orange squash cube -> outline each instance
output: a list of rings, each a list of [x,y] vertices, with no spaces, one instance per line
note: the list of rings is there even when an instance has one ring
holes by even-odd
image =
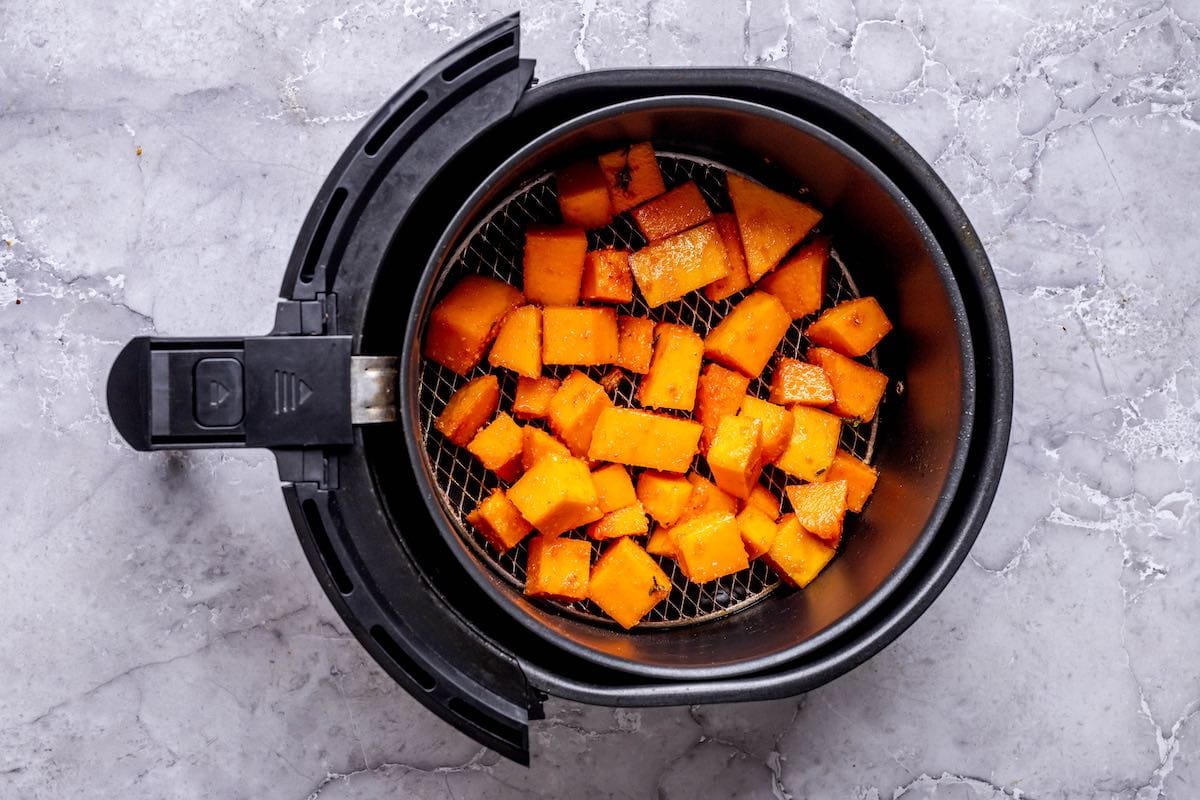
[[[723,320],[711,330],[705,340],[705,354],[709,359],[754,378],[761,373],[791,325],[791,319],[777,297],[757,290],[741,300]]]
[[[798,319],[819,310],[823,302],[830,248],[829,238],[817,237],[810,243],[803,246],[776,269],[763,277],[758,284],[759,288],[779,298],[793,319]]]
[[[730,270],[726,276],[711,283],[704,287],[705,294],[708,299],[715,302],[737,293],[751,285],[744,254],[735,217],[729,213],[714,214],[713,220],[725,249],[726,257]]]
[[[523,446],[523,438],[522,427],[513,420],[507,413],[501,412],[494,420],[480,431],[467,445],[468,451],[472,453],[486,469],[493,471],[502,480],[508,482],[515,480],[522,470],[521,458]]]
[[[532,226],[526,232],[523,257],[523,289],[527,301],[548,306],[573,306],[578,304],[587,245],[586,233],[582,229],[568,226]]]
[[[553,536],[597,520],[602,516],[591,477],[586,464],[582,460],[572,457],[548,457],[536,462],[508,490],[507,495],[526,520],[544,535]]]
[[[834,557],[837,550],[804,530],[798,521],[789,514],[777,527],[776,535],[770,549],[763,557],[786,583],[801,588],[807,587]]]
[[[821,212],[808,205],[741,176],[729,172],[727,179],[729,193],[737,220],[751,282],[755,282],[775,267],[787,252],[807,235],[822,217]]]
[[[678,521],[682,522],[700,515],[718,511],[731,514],[736,514],[738,507],[737,500],[714,483],[695,472],[687,474],[687,479],[692,486],[692,491],[688,499],[688,504]]]
[[[728,275],[730,269],[721,239],[714,224],[710,222],[650,244],[634,253],[629,260],[634,278],[646,302],[651,308],[655,308]]]
[[[764,486],[759,484],[752,488],[751,492],[745,503],[745,507],[756,507],[765,513],[773,520],[777,520],[781,512],[781,500]]]
[[[588,595],[589,577],[591,562],[591,545],[589,541],[559,537],[538,536],[530,541],[526,565],[526,577],[524,593],[529,596],[549,598],[569,602],[585,600]]]
[[[549,456],[563,457],[572,455],[569,449],[561,442],[552,435],[541,429],[531,426],[525,426],[522,431],[522,449],[521,458],[522,468],[527,471],[531,468],[533,464]]]
[[[737,526],[748,558],[752,560],[761,556],[769,550],[776,536],[777,528],[775,517],[770,515],[757,506],[748,504],[736,517]]]
[[[464,447],[470,442],[486,422],[491,419],[499,404],[499,383],[496,375],[483,375],[471,380],[455,391],[440,415],[435,420],[434,427],[456,445]]]
[[[496,338],[488,358],[489,363],[493,366],[509,369],[523,377],[532,379],[540,377],[542,366],[541,350],[542,316],[540,308],[532,305],[525,305],[511,311],[500,324]]]
[[[747,499],[758,480],[764,464],[761,448],[761,422],[747,417],[727,416],[720,421],[712,445],[707,454],[707,460],[717,486],[735,497]]]
[[[670,529],[660,526],[655,529],[648,539],[646,545],[646,551],[653,555],[675,558],[677,554],[674,544],[670,536]]]
[[[599,520],[589,525],[587,531],[589,536],[594,539],[609,539],[634,535],[645,535],[649,528],[649,523],[643,507],[635,501],[632,505],[608,512]]]
[[[596,162],[588,160],[571,165],[556,173],[556,192],[562,219],[564,224],[586,229],[603,227],[611,223],[613,215],[604,173]]]
[[[656,324],[652,320],[624,315],[618,317],[618,352],[617,365],[636,374],[645,374],[649,369],[652,357],[654,329]]]
[[[677,552],[677,559],[686,576],[694,582],[705,583],[747,568],[749,563],[735,517],[729,512],[709,512],[681,523],[671,529],[670,536]]]
[[[762,446],[764,460],[774,463],[787,448],[791,438],[794,422],[791,412],[787,409],[751,395],[746,395],[742,400],[739,415],[758,420],[762,426]]]
[[[810,341],[819,346],[827,347],[850,357],[865,356],[892,328],[890,321],[876,299],[872,297],[864,297],[841,303],[825,311],[808,327],[806,334]]]
[[[657,197],[633,209],[631,215],[643,234],[650,243],[688,229],[711,219],[713,214],[695,182],[690,181],[676,187]]]
[[[599,156],[599,164],[606,180],[612,211],[617,214],[624,212],[664,192],[665,186],[652,144],[645,142],[625,147]]]
[[[872,493],[878,477],[878,471],[846,451],[839,449],[826,473],[822,477],[827,481],[845,481],[847,486],[847,509],[860,514]]]
[[[613,363],[618,357],[618,339],[616,315],[614,309],[588,307],[548,307],[543,310],[542,360],[548,365],[593,365]]]
[[[674,524],[683,514],[687,508],[694,487],[684,475],[648,470],[641,473],[638,480],[636,492],[638,499],[646,510],[660,525],[667,526]]]
[[[887,386],[888,379],[883,373],[827,348],[814,347],[808,351],[808,360],[824,369],[833,388],[834,402],[828,407],[829,411],[842,417],[868,422],[873,419]]]
[[[503,553],[515,546],[532,531],[532,526],[523,518],[518,510],[507,497],[502,489],[496,489],[493,493],[483,500],[476,509],[467,515],[467,521],[498,551]]]
[[[845,514],[847,510],[847,490],[845,481],[838,480],[819,483],[811,483],[786,487],[787,495],[793,507],[795,518],[806,531],[820,538],[832,547],[836,548],[841,538]]]
[[[749,388],[750,379],[739,373],[725,368],[719,365],[710,363],[706,365],[699,379],[697,390],[696,418],[702,425],[701,451],[707,453],[718,424],[724,416],[736,415]]]
[[[638,410],[610,406],[602,410],[596,422],[588,453],[590,459],[673,472],[685,472],[695,457],[702,428],[698,423]]]
[[[517,386],[511,410],[514,416],[521,419],[536,419],[546,417],[551,399],[558,390],[560,382],[552,377],[540,377],[528,378],[523,376],[518,378]]]
[[[703,339],[687,326],[661,322],[656,329],[656,341],[649,371],[642,380],[636,395],[637,401],[645,407],[691,411],[695,404],[697,387],[704,349]]]
[[[824,370],[818,366],[789,358],[781,358],[776,365],[772,378],[770,390],[770,402],[782,405],[790,405],[799,404],[822,407],[832,404],[834,397],[832,387]]]
[[[603,512],[607,513],[638,503],[637,496],[631,479],[627,469],[619,464],[611,464],[592,471],[592,477],[596,490],[600,507]]]
[[[465,375],[478,364],[495,334],[498,323],[511,310],[522,303],[522,295],[518,289],[493,278],[469,274],[456,284],[435,306],[431,312],[424,342],[424,356],[460,375]]]
[[[841,431],[841,421],[837,416],[815,408],[804,406],[794,406],[791,411],[793,420],[792,433],[786,449],[775,461],[776,466],[791,476],[807,481],[819,481],[831,464],[836,451]]]
[[[568,447],[576,457],[586,457],[596,423],[602,411],[612,406],[612,401],[601,386],[581,372],[573,371],[562,383],[550,402],[547,416],[550,428]]]
[[[633,300],[633,282],[629,262],[630,252],[625,250],[612,249],[594,250],[586,254],[581,287],[581,299],[588,301],[619,303],[627,303]]]
[[[592,570],[587,597],[625,629],[632,628],[670,593],[670,579],[657,563],[633,540],[623,536],[609,546],[597,561]]]

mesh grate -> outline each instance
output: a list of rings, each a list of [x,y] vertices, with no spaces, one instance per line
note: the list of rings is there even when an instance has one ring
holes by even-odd
[[[423,360],[419,393],[420,424],[429,467],[446,510],[477,557],[519,590],[524,587],[526,548],[525,542],[500,556],[466,522],[467,515],[500,484],[497,479],[464,450],[450,443],[433,428],[433,422],[460,384],[486,371],[486,359],[465,379],[430,361]],[[485,274],[520,287],[524,230],[531,224],[554,224],[560,221],[552,174],[545,174],[524,184],[497,204],[466,239],[435,286],[436,292],[467,274]],[[671,594],[645,617],[640,627],[676,627],[722,616],[744,608],[773,592],[781,584],[768,566],[758,559],[747,569],[705,584],[688,582],[673,559],[654,556],[672,580]],[[688,325],[703,336],[729,312],[740,295],[713,303],[698,291],[653,310],[638,296],[620,312]],[[668,187],[694,179],[715,211],[730,211],[723,165],[686,155],[659,152],[659,164]],[[628,215],[622,215],[606,228],[588,232],[589,248],[617,247],[635,250],[647,244]],[[858,296],[858,292],[843,263],[834,252],[825,295],[825,306]],[[861,458],[870,460],[879,417],[869,425],[843,425],[841,446]],[[590,602],[569,603],[540,601],[553,609],[608,626],[616,625]],[[784,356],[799,357],[808,347],[801,333],[809,319],[793,325],[778,350]],[[627,373],[612,395],[616,404],[634,407],[635,379]],[[501,390],[501,408],[510,408],[516,387],[516,375],[497,369]],[[777,496],[783,497],[786,475],[768,464],[761,479]],[[766,380],[755,379],[749,390],[764,399],[770,390]],[[547,367],[545,373],[561,379],[578,367]],[[580,368],[597,381],[610,367]],[[711,478],[703,458],[697,457],[695,470]],[[581,530],[565,535],[586,539]],[[543,426],[542,420],[524,423]]]

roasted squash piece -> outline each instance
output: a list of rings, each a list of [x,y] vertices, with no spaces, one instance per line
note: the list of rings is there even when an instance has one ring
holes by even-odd
[[[764,486],[759,484],[752,488],[750,495],[746,500],[745,507],[756,507],[765,513],[773,520],[778,520],[781,510],[781,500]]]
[[[507,413],[501,412],[495,419],[478,433],[467,445],[467,449],[476,457],[485,468],[491,470],[502,480],[508,482],[515,480],[522,470],[521,458],[523,445],[522,427],[513,420]]]
[[[499,404],[499,383],[496,375],[483,375],[471,380],[455,391],[440,415],[435,420],[434,427],[456,445],[464,447],[470,442],[486,422],[491,419]]]
[[[564,224],[585,229],[599,228],[611,223],[613,216],[610,199],[604,173],[596,162],[588,160],[571,165],[556,173],[556,193],[561,214]]]
[[[435,306],[431,312],[423,348],[424,356],[460,375],[466,375],[481,359],[495,334],[498,323],[511,310],[522,302],[521,291],[497,279],[476,275],[468,275],[456,284]]]
[[[703,340],[688,326],[661,322],[657,327],[653,359],[648,372],[641,382],[636,395],[638,403],[646,407],[691,411],[695,404],[697,386],[704,350]]]
[[[893,327],[875,297],[864,297],[841,303],[825,311],[808,328],[805,335],[816,345],[830,348],[846,356],[855,357],[866,355]]]
[[[810,584],[836,554],[836,550],[803,529],[794,516],[788,515],[779,523],[770,550],[762,557],[786,583],[801,588]]]
[[[877,470],[844,450],[838,450],[829,468],[822,478],[827,481],[845,481],[847,485],[847,509],[857,513],[862,511],[874,488],[878,477]]]
[[[618,354],[618,338],[616,314],[612,308],[578,307],[547,307],[542,312],[543,322],[542,359],[546,365],[594,365],[614,363]]]
[[[578,304],[587,245],[586,233],[580,228],[565,226],[532,226],[526,232],[523,259],[523,288],[526,299],[530,302],[550,306],[573,306]]]
[[[488,359],[491,366],[506,368],[525,378],[537,378],[541,375],[542,364],[541,351],[542,317],[540,308],[532,305],[525,305],[513,310],[502,320]]]
[[[581,299],[588,301],[615,303],[627,303],[633,300],[633,282],[629,262],[630,252],[626,250],[612,249],[590,251],[586,254],[581,286]]]
[[[730,270],[722,242],[715,225],[710,222],[650,244],[636,252],[630,258],[631,268],[639,289],[650,307],[655,308],[685,295],[727,275]]]
[[[624,373],[620,368],[614,367],[609,370],[599,379],[598,383],[611,395],[616,392],[621,383],[625,377]]]
[[[628,471],[622,464],[611,464],[592,471],[592,477],[597,493],[599,505],[603,512],[608,513],[634,504],[638,502],[636,493]]]
[[[562,383],[550,402],[547,416],[550,427],[577,457],[586,457],[597,420],[604,409],[612,407],[612,401],[601,386],[581,372],[573,371]]]
[[[888,383],[887,375],[827,348],[813,347],[807,353],[809,361],[822,367],[828,376],[833,389],[835,401],[827,409],[833,413],[846,418],[867,422],[873,419]]]
[[[527,471],[538,461],[548,456],[570,456],[571,452],[566,446],[552,435],[541,429],[531,426],[525,426],[522,430],[522,452],[521,456],[523,469]]]
[[[791,324],[791,319],[777,297],[757,290],[741,300],[723,320],[711,330],[705,340],[705,355],[710,359],[752,378],[761,374]]]
[[[597,520],[602,516],[591,475],[584,461],[573,457],[546,457],[536,462],[507,491],[508,497],[526,519],[542,534],[553,536]]]
[[[684,475],[647,470],[639,476],[636,492],[638,499],[649,514],[661,525],[668,526],[674,524],[683,514],[688,507],[693,488],[692,484]]]
[[[677,525],[669,531],[677,553],[677,559],[684,573],[689,579],[698,583],[704,583],[747,568],[749,563],[734,514],[718,511],[700,515]]]
[[[786,491],[793,508],[796,519],[805,530],[820,538],[832,547],[836,548],[841,538],[845,514],[847,510],[846,481],[838,480],[818,483],[787,486]]]
[[[742,400],[739,415],[759,420],[762,425],[762,444],[764,460],[774,462],[787,448],[790,441],[794,422],[791,412],[785,408],[748,394]]]
[[[748,417],[726,416],[720,422],[715,436],[707,454],[707,460],[717,486],[727,493],[746,500],[759,479],[764,463],[761,446],[761,422]]]
[[[591,554],[591,545],[589,541],[559,537],[538,536],[530,541],[526,566],[526,579],[524,593],[529,596],[549,598],[569,602],[580,601],[586,598],[588,594]]]
[[[729,193],[737,220],[745,254],[750,279],[753,283],[774,268],[789,250],[806,236],[822,217],[821,212],[808,205],[741,176],[729,172],[727,179]]]
[[[776,466],[791,476],[807,481],[819,481],[830,466],[836,452],[841,430],[841,420],[832,414],[815,408],[804,406],[794,406],[791,411],[793,422],[792,434],[786,449],[775,461]]]
[[[623,315],[618,317],[618,352],[617,365],[636,374],[645,374],[649,369],[652,357],[654,332],[656,323],[648,319]]]
[[[832,387],[823,369],[818,366],[789,358],[780,358],[773,373],[770,390],[770,402],[782,405],[800,404],[821,407],[832,405],[834,398]]]
[[[513,415],[520,419],[532,419],[543,418],[547,415],[550,402],[560,385],[559,381],[552,377],[537,377],[533,378],[519,377],[511,410]]]
[[[648,532],[649,525],[647,517],[641,504],[636,502],[631,505],[608,512],[599,520],[589,525],[587,531],[589,536],[594,539],[610,539],[623,536],[644,535]]]
[[[692,486],[692,491],[688,499],[688,504],[677,522],[682,522],[700,515],[717,511],[733,514],[737,511],[738,504],[736,498],[696,472],[692,472],[687,475],[687,479]]]
[[[700,422],[704,429],[701,440],[701,451],[707,453],[718,424],[724,416],[736,415],[749,388],[750,379],[739,373],[725,368],[718,364],[707,364],[699,378],[695,419]]]
[[[602,170],[607,184],[612,210],[617,214],[624,212],[664,192],[665,186],[652,145],[645,142],[624,147],[600,156],[599,165]]]
[[[695,456],[702,427],[697,423],[644,411],[609,406],[601,411],[595,425],[588,454],[590,459],[674,472],[683,472],[687,470]]]
[[[761,556],[769,550],[774,540],[777,529],[775,517],[770,515],[755,505],[748,505],[736,517],[737,526],[748,558],[752,560]]]
[[[670,579],[657,563],[630,537],[621,537],[608,547],[593,567],[589,584],[588,597],[625,629],[632,628],[670,593]]]
[[[467,521],[498,551],[503,553],[515,546],[532,531],[532,526],[523,518],[518,510],[507,497],[503,490],[498,488],[480,503],[478,507],[467,516]]]
[[[653,242],[688,229],[711,219],[713,214],[695,182],[689,181],[676,187],[657,197],[633,209],[631,215],[641,231],[648,241]]]
[[[725,249],[726,257],[730,270],[726,276],[711,283],[704,287],[704,293],[710,301],[718,301],[741,291],[751,285],[744,254],[735,217],[729,213],[714,214],[713,221]]]
[[[777,269],[762,277],[758,284],[759,288],[779,298],[793,319],[798,319],[819,310],[823,301],[830,247],[829,238],[817,237],[811,242],[803,246],[781,264]]]
[[[652,532],[647,541],[645,550],[650,554],[673,558],[677,557],[677,552],[670,536],[670,529],[660,526]]]

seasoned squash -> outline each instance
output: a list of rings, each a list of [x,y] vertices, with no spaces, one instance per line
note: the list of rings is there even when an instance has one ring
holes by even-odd
[[[649,371],[642,380],[637,392],[637,402],[646,407],[691,411],[695,404],[697,386],[704,350],[703,340],[688,326],[660,322],[656,329],[656,339],[653,357]]]
[[[434,423],[435,428],[455,444],[465,447],[488,420],[492,418],[499,404],[499,382],[495,375],[483,375],[471,380],[455,391],[442,412],[436,419]]]
[[[610,406],[602,410],[596,422],[587,456],[592,459],[673,472],[685,472],[695,456],[702,427],[698,423],[638,410]]]
[[[509,369],[523,377],[533,379],[537,378],[541,375],[542,363],[541,353],[542,315],[539,306],[525,305],[511,311],[500,324],[496,338],[488,358],[489,363],[493,366]]]
[[[770,390],[770,402],[782,405],[800,404],[821,407],[832,405],[834,398],[832,387],[823,369],[818,366],[789,358],[780,358],[773,373]]]
[[[774,516],[770,515],[755,505],[748,505],[736,517],[737,526],[748,558],[752,560],[761,556],[769,550],[775,538],[777,526]]]
[[[730,270],[721,239],[714,224],[710,222],[651,244],[634,253],[629,260],[634,278],[648,305],[655,308],[685,295],[727,275]]]
[[[792,432],[787,448],[775,461],[776,466],[791,476],[807,481],[819,481],[831,464],[837,448],[841,430],[841,422],[837,416],[815,408],[804,406],[794,406],[791,411],[793,422]]]
[[[493,471],[502,480],[508,482],[515,480],[522,470],[521,457],[523,445],[522,427],[513,420],[507,413],[501,412],[495,419],[478,433],[467,445],[468,451],[472,453],[486,469]]]
[[[630,251],[614,249],[589,251],[586,255],[581,285],[581,298],[586,301],[614,303],[618,304],[631,302],[633,298],[633,281],[629,263]]]
[[[525,426],[522,430],[522,451],[521,455],[522,467],[526,471],[530,469],[534,463],[548,456],[570,456],[571,452],[564,444],[549,433],[533,426]]]
[[[588,598],[625,629],[632,628],[670,593],[670,579],[657,563],[630,537],[621,537],[608,547],[593,567],[589,584]]]
[[[638,502],[636,493],[628,471],[622,464],[611,464],[592,471],[592,477],[597,493],[599,505],[603,512],[608,513],[634,504]]]
[[[763,277],[758,284],[759,288],[779,298],[793,319],[798,319],[819,310],[823,301],[830,247],[828,237],[818,237],[802,247],[789,257],[776,269]]]
[[[762,446],[764,459],[769,462],[774,462],[787,448],[790,441],[794,422],[791,412],[785,408],[748,394],[742,400],[739,415],[759,420],[762,425]]]
[[[636,374],[645,374],[649,369],[652,357],[654,331],[656,323],[648,319],[624,315],[618,316],[618,352],[617,365]]]
[[[641,204],[665,191],[665,186],[653,148],[649,142],[627,146],[600,156],[599,165],[604,174],[613,212],[619,214]]]
[[[821,212],[806,204],[731,172],[727,177],[729,194],[733,205],[745,253],[750,281],[754,282],[774,268],[788,251],[805,237],[822,217]]]
[[[513,415],[520,419],[536,419],[546,417],[551,399],[558,390],[560,382],[552,377],[539,377],[533,378],[519,377],[517,387],[511,410]]]
[[[713,214],[695,182],[689,181],[633,209],[631,215],[646,239],[651,242],[656,241],[688,229],[711,219]]]
[[[659,525],[648,538],[645,550],[650,554],[673,558],[677,557],[677,552],[670,536],[670,530]]]
[[[577,457],[586,457],[597,420],[604,409],[613,407],[612,401],[601,386],[581,372],[573,371],[563,382],[551,400],[548,411],[549,426]]]
[[[750,495],[747,499],[745,506],[758,508],[775,521],[779,518],[781,510],[781,500],[764,486],[759,484],[752,488]]]
[[[694,486],[682,474],[668,473],[652,470],[645,470],[639,477],[636,491],[637,497],[645,509],[660,525],[669,526],[675,523],[683,514],[688,507]]]
[[[529,596],[541,597],[570,602],[586,599],[588,594],[591,554],[591,545],[588,541],[558,537],[539,536],[532,539],[529,544],[524,593]]]
[[[711,330],[705,340],[705,355],[710,359],[752,378],[761,374],[791,324],[791,319],[778,299],[768,293],[756,291],[741,300],[721,322]]]
[[[770,548],[763,558],[787,584],[801,588],[810,584],[836,554],[836,550],[803,529],[793,515],[787,515],[778,525],[775,537]]]
[[[845,481],[847,486],[847,509],[857,513],[862,511],[873,490],[878,478],[877,470],[844,450],[838,450],[830,467],[822,478],[827,481]]]
[[[833,389],[835,401],[829,407],[829,411],[842,417],[868,422],[873,419],[888,383],[887,375],[827,348],[813,347],[807,353],[809,361],[822,367],[828,376]]]
[[[585,229],[591,229],[606,226],[612,221],[613,213],[604,173],[596,162],[588,160],[576,163],[556,173],[556,193],[561,214],[564,224]]]
[[[594,365],[614,363],[618,354],[618,338],[616,312],[609,308],[583,307],[547,307],[542,312],[543,322],[542,359],[546,365]]]
[[[677,525],[670,530],[670,536],[677,553],[677,559],[685,575],[694,582],[704,583],[747,568],[749,563],[734,514],[717,511],[700,515]]]
[[[507,497],[503,490],[498,488],[480,503],[478,507],[467,515],[467,521],[500,553],[506,552],[523,540],[532,530],[532,526],[523,518],[518,510]]]
[[[820,538],[832,547],[836,548],[841,538],[847,505],[846,481],[837,480],[820,483],[813,483],[787,486],[786,491],[793,508],[796,519],[805,530]]]
[[[578,304],[587,245],[586,233],[580,228],[565,226],[554,227],[544,226],[533,226],[526,231],[523,259],[523,288],[526,299],[530,302],[550,306],[573,306]]]
[[[599,520],[589,525],[587,531],[589,536],[594,539],[610,539],[623,536],[644,535],[648,532],[649,525],[647,517],[641,504],[636,502],[631,505],[608,512]]]
[[[737,512],[738,504],[736,498],[696,472],[692,472],[687,475],[687,479],[692,486],[692,490],[686,507],[678,522],[682,522],[700,515],[717,511],[733,514]]]
[[[711,283],[704,287],[704,293],[709,300],[715,302],[735,294],[750,286],[750,280],[735,217],[729,213],[714,214],[713,220],[724,247],[729,268],[729,272],[726,276]]]
[[[707,453],[718,424],[723,416],[736,415],[749,388],[749,378],[719,365],[707,364],[699,378],[695,419],[700,422],[704,429],[701,440],[701,451]]]
[[[547,457],[536,462],[508,489],[507,496],[526,519],[542,534],[553,536],[597,520],[602,516],[591,475],[584,461],[573,457]]]
[[[717,486],[727,493],[746,500],[759,479],[764,463],[761,446],[761,422],[748,417],[726,416],[719,423],[716,434],[707,455],[707,460]]]
[[[522,302],[521,291],[496,279],[470,274],[457,283],[435,306],[431,312],[423,350],[425,357],[461,375],[466,375],[481,359],[494,336],[499,322],[507,313]]]
[[[805,335],[816,345],[830,348],[846,356],[855,357],[866,355],[893,327],[875,297],[864,297],[842,303],[825,311],[808,328]]]

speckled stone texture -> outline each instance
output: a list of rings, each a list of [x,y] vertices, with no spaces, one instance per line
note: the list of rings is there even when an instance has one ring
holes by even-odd
[[[122,446],[105,415],[103,380],[120,344],[132,336],[266,332],[287,253],[313,194],[344,145],[380,102],[450,43],[511,9],[510,3],[416,2],[58,2],[7,0],[0,4],[0,600],[5,633],[0,651],[0,796],[7,798],[294,798],[575,797],[936,799],[1197,797],[1200,793],[1200,347],[1200,123],[1200,4],[872,0],[631,0],[528,3],[523,12],[524,47],[543,80],[582,69],[645,64],[770,64],[811,76],[859,100],[910,139],[957,193],[988,246],[1008,305],[1016,358],[1016,408],[1009,462],[993,512],[970,558],[932,609],[899,640],[860,669],[801,699],[739,706],[614,711],[554,702],[533,730],[533,769],[514,767],[456,733],[400,691],[350,638],[308,569],[284,511],[272,458],[256,452],[139,455]]]

